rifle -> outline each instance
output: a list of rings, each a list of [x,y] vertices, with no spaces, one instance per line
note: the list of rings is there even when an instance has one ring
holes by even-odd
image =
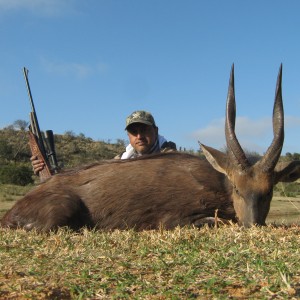
[[[52,130],[48,130],[44,133],[40,131],[39,125],[34,104],[28,79],[28,71],[24,66],[23,70],[29,97],[31,108],[30,116],[29,137],[29,143],[32,155],[43,161],[45,166],[44,169],[39,172],[40,181],[43,181],[51,176],[58,171],[58,166],[55,149],[54,142],[54,136]]]

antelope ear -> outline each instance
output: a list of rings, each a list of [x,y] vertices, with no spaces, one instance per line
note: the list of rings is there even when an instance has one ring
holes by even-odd
[[[220,151],[208,146],[206,146],[200,143],[201,148],[205,156],[208,161],[213,167],[213,168],[222,173],[226,175],[227,173],[227,171],[226,171],[228,163],[226,154]]]
[[[281,162],[277,163],[277,164],[274,171],[275,179],[274,177],[275,183],[275,184],[279,182],[291,182],[296,181],[299,177],[300,179],[300,161],[293,161],[291,162]]]

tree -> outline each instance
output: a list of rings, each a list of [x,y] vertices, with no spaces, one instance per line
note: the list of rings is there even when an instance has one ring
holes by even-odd
[[[123,139],[117,139],[116,141],[116,145],[119,147],[125,148],[126,146],[126,141]]]
[[[9,161],[13,159],[13,147],[7,143],[7,141],[3,139],[0,139],[0,161]]]
[[[33,173],[31,168],[23,165],[19,166],[14,164],[10,164],[8,165],[2,166],[0,170],[0,182],[3,184],[12,184],[24,186],[30,184],[34,182],[32,178]]]
[[[24,120],[19,119],[15,121],[14,122],[13,124],[14,128],[21,130],[23,130],[23,131],[29,126],[29,122]]]

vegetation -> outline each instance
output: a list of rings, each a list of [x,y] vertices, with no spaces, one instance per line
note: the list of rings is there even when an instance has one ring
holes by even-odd
[[[208,299],[296,299],[300,297],[299,226],[283,227],[272,227],[244,229],[234,225],[218,228],[180,228],[170,231],[154,231],[134,232],[134,230],[105,232],[95,232],[86,230],[76,233],[61,229],[57,233],[39,234],[33,232],[0,230],[0,298],[5,299]]]
[[[34,183],[32,176],[32,169],[27,166],[23,166],[23,165],[19,166],[14,164],[8,164],[10,165],[5,165],[1,167],[0,172],[0,182],[3,184],[13,184],[23,186]]]
[[[28,143],[28,133],[25,129],[27,123],[18,119],[14,124],[5,128],[0,131],[0,184],[10,184],[23,185],[32,184],[34,180],[30,159],[31,155]],[[72,131],[68,131],[62,135],[55,135],[55,144],[58,161],[60,162],[60,166],[65,168],[72,167],[82,164],[86,164],[103,159],[110,159],[124,151],[125,145],[125,141],[119,140],[114,144],[102,141],[94,141],[90,138],[85,137],[83,134],[75,135]]]
[[[1,219],[5,212],[13,206],[16,201],[17,200],[23,196],[33,188],[33,187],[32,183],[26,186],[21,186],[9,184],[0,184],[0,219]]]
[[[300,195],[300,185],[298,181],[294,182],[288,183],[280,183],[276,186],[274,190],[276,194],[279,194],[280,196],[291,197],[299,197]]]
[[[72,167],[78,165],[92,162],[103,159],[110,159],[124,151],[125,145],[125,140],[117,140],[116,143],[112,143],[101,141],[95,141],[90,138],[86,137],[82,133],[78,135],[74,134],[72,131],[68,131],[62,135],[54,134],[56,152],[59,162],[63,163],[64,167]],[[20,128],[12,125],[0,130],[0,165],[4,165],[13,162],[17,164],[24,163],[30,166],[30,150],[28,144],[28,132],[22,127]]]

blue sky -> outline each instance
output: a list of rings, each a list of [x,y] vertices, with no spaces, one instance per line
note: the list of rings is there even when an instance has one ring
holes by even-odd
[[[257,0],[245,1],[147,0],[0,0],[0,35],[1,39],[0,72],[0,129],[19,119],[28,120],[30,108],[22,68],[26,67],[29,71],[29,79],[41,130],[51,129],[60,134],[69,131],[99,140],[106,140],[127,139],[125,128],[125,119],[132,111],[143,109],[153,113],[161,134],[181,147],[198,150],[198,141],[218,149],[224,148],[224,125],[225,105],[231,64],[235,64],[235,82],[237,109],[236,133],[241,144],[248,150],[264,153],[272,140],[272,114],[276,80],[280,64],[283,63],[283,96],[285,112],[285,142],[283,152],[300,152],[299,138],[300,120],[300,1]]]

